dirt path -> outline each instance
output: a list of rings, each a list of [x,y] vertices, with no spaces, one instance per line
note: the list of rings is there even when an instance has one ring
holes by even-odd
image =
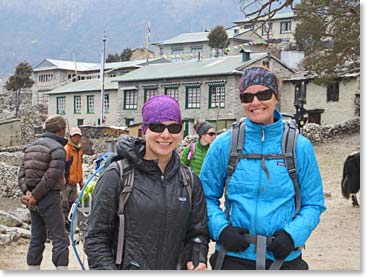
[[[360,142],[360,135],[356,134],[338,139],[331,142],[314,146],[323,180],[327,211],[322,214],[321,221],[317,228],[312,234],[306,245],[306,248],[303,253],[304,258],[309,264],[311,270],[360,270],[360,209],[352,207],[351,200],[343,199],[340,188],[343,164],[346,157],[358,147]],[[29,240],[21,240],[0,250],[0,269],[26,269],[26,254]],[[51,262],[51,244],[47,243],[42,265],[42,269],[55,269]],[[11,209],[18,206],[19,202],[12,200],[0,200],[0,209]],[[70,246],[70,269],[81,269],[75,257],[74,252]],[[210,245],[212,250],[213,244]]]

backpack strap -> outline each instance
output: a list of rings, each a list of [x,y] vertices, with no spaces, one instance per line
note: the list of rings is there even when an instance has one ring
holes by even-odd
[[[299,186],[297,179],[296,164],[296,150],[295,152],[296,146],[297,138],[299,134],[298,128],[292,122],[284,122],[284,128],[282,142],[282,151],[285,156],[284,157],[287,169],[293,183],[295,194],[295,211],[293,217],[297,215],[300,209],[301,203],[301,198]]]
[[[194,182],[193,171],[189,167],[181,165],[179,169],[180,178],[183,182],[184,186],[187,190],[189,197],[189,204],[190,210],[191,212],[192,206],[192,187]],[[186,172],[188,171],[189,173]]]
[[[228,204],[228,185],[231,179],[233,173],[240,159],[244,142],[245,134],[245,124],[244,119],[246,118],[242,118],[240,121],[233,124],[232,127],[231,143],[229,160],[228,161],[226,170],[227,174],[227,177],[225,183],[224,190],[225,202],[227,206]],[[226,207],[226,214],[227,220],[229,217],[229,207]]]
[[[122,190],[119,197],[119,209],[118,213],[119,219],[119,225],[118,238],[116,258],[116,264],[120,265],[122,263],[122,259],[124,244],[125,223],[125,219],[124,208],[126,203],[132,191],[134,183],[134,168],[132,164],[126,159],[122,159],[117,161],[119,169],[120,177],[120,183],[122,186]]]

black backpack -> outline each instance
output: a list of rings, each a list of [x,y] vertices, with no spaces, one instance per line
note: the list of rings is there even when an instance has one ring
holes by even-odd
[[[124,209],[130,195],[133,189],[134,183],[134,166],[130,163],[128,159],[124,158],[116,161],[117,167],[119,171],[120,175],[120,182],[122,189],[120,193],[119,200],[119,210],[118,214],[119,218],[119,227],[117,248],[116,257],[116,264],[119,265],[122,263],[123,248],[124,246],[125,216]],[[188,167],[182,164],[179,169],[180,179],[183,183],[187,190],[189,195],[189,206],[191,211],[192,205],[192,187],[194,180],[193,174],[192,170]],[[113,165],[114,163],[110,164]]]

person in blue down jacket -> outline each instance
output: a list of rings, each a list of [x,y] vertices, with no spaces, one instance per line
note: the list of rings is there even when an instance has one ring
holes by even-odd
[[[301,204],[299,211],[294,218],[295,208],[295,190],[284,160],[280,159],[265,160],[255,159],[240,159],[229,183],[227,201],[224,206],[229,208],[228,218],[220,206],[220,200],[223,194],[227,174],[226,169],[229,157],[231,141],[231,130],[219,135],[211,146],[204,161],[200,176],[203,186],[208,208],[208,224],[211,237],[216,243],[216,250],[210,259],[211,267],[215,267],[217,262],[221,263],[216,269],[258,269],[256,247],[258,240],[250,241],[249,237],[256,235],[266,237],[265,260],[264,269],[268,269],[275,260],[282,261],[280,269],[308,269],[308,265],[302,258],[300,248],[304,246],[311,233],[319,223],[321,213],[325,210],[321,176],[318,167],[312,144],[308,139],[299,134],[296,144],[296,161],[297,179],[299,184]],[[278,80],[274,73],[262,67],[253,67],[245,70],[240,82],[240,99],[246,116],[245,140],[242,153],[256,153],[261,154],[282,153],[282,142],[283,128],[282,115],[275,109],[279,98]],[[221,248],[225,249],[225,254],[221,255]],[[218,256],[222,256],[221,262]]]

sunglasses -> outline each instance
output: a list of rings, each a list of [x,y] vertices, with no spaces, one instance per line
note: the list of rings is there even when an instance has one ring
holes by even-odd
[[[242,103],[251,103],[253,100],[255,96],[256,96],[259,101],[266,101],[271,99],[273,94],[273,92],[271,89],[267,89],[267,90],[258,91],[258,92],[254,94],[252,93],[242,93],[239,95]]]
[[[216,136],[216,133],[214,132],[208,132],[210,133],[205,133],[208,134],[210,136]]]
[[[170,134],[177,134],[181,132],[182,128],[182,125],[177,123],[175,123],[167,125],[160,123],[144,122],[143,124],[148,126],[149,129],[153,132],[157,133],[161,133],[167,128]]]

